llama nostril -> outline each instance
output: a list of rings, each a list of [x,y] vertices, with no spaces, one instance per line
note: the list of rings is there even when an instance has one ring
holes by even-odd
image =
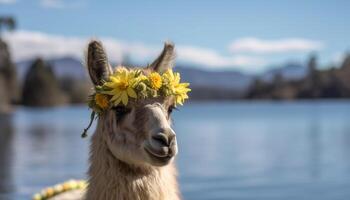
[[[170,129],[168,133],[168,137],[169,145],[176,139],[176,135],[174,131]]]
[[[167,136],[165,134],[161,133],[153,136],[152,135],[152,139],[158,142],[162,145],[164,146],[168,146],[169,145],[169,141]]]

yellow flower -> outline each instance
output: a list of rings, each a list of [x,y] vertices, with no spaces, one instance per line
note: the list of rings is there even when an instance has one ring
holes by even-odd
[[[98,106],[102,109],[104,110],[104,109],[108,108],[109,104],[109,101],[106,95],[97,93],[95,96],[95,101]]]
[[[180,83],[180,74],[178,73],[172,73],[174,72],[170,69],[168,69],[163,75],[163,79],[165,83],[166,83],[170,93],[174,95],[175,97],[175,104],[178,104],[183,105],[184,101],[189,98],[188,97],[187,93],[192,90],[188,88],[189,84],[190,83]]]
[[[54,192],[53,188],[50,187],[46,189],[46,195],[47,197],[51,197],[55,194],[55,190]]]
[[[188,88],[189,84],[190,83],[180,83],[176,86],[175,90],[176,102],[177,103],[181,105],[183,105],[184,101],[189,98],[188,97],[187,92],[191,91],[192,90]]]
[[[117,69],[116,73],[115,73],[109,77],[109,79],[103,86],[108,88],[108,91],[104,91],[103,93],[113,96],[110,100],[114,105],[118,105],[122,102],[126,107],[127,103],[128,105],[129,97],[133,98],[137,98],[137,95],[134,89],[140,81],[144,80],[145,76],[141,74],[141,70],[129,70],[125,68],[121,67]]]
[[[150,98],[162,95],[163,97],[174,96],[175,100],[175,106],[178,104],[183,105],[184,101],[189,98],[187,94],[192,89],[189,89],[189,83],[180,83],[180,73],[175,73],[170,69],[161,75],[157,72],[153,72],[146,77],[140,69],[128,69],[123,67],[119,67],[114,74],[111,75],[106,82],[104,82],[102,86],[95,86],[96,93],[89,98],[89,107],[99,114],[104,110],[108,109],[112,105],[116,106],[120,104],[127,105],[131,98],[137,99],[138,98]]]
[[[160,73],[154,72],[152,72],[149,76],[149,80],[151,88],[157,90],[162,86],[162,77],[158,74]]]
[[[42,200],[43,199],[40,194],[35,194],[32,199],[35,200]]]

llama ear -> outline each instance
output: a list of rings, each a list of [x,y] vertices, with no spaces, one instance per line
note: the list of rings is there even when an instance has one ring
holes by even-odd
[[[165,72],[168,69],[173,67],[175,63],[175,48],[173,43],[169,42],[165,42],[163,51],[162,52],[159,56],[149,67],[150,68],[154,71],[161,73]]]
[[[89,43],[88,47],[87,58],[87,65],[89,74],[92,81],[95,85],[100,85],[102,84],[102,80],[106,80],[108,77],[112,72],[112,70],[108,61],[107,56],[105,52],[101,42],[93,40]]]

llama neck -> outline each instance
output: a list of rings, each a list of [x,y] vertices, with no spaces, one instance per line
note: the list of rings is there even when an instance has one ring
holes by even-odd
[[[108,148],[106,143],[103,138],[101,133],[97,131],[92,138],[90,157],[90,165],[88,173],[89,177],[89,186],[86,195],[86,200],[93,200],[97,199],[106,200],[122,199],[149,200],[178,200],[178,189],[175,176],[176,176],[176,171],[173,164],[163,167],[155,167],[141,168],[129,165],[115,158]]]

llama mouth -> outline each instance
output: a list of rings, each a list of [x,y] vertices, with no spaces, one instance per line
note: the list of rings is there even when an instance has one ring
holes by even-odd
[[[147,148],[144,148],[147,153],[151,158],[152,160],[161,161],[163,163],[167,163],[170,159],[171,161],[172,156],[168,155],[168,154],[163,156],[156,154],[151,150]]]

